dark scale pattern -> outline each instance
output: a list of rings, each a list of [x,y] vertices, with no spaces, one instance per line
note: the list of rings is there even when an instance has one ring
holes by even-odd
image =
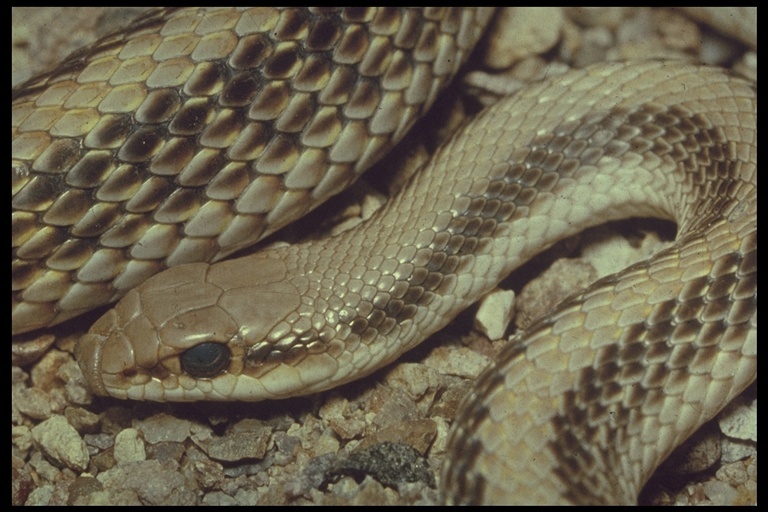
[[[637,461],[638,429],[666,432],[668,415],[686,408],[687,398],[671,410],[668,402],[678,395],[687,395],[686,386],[704,374],[716,379],[734,380],[733,372],[722,376],[723,353],[740,350],[756,314],[756,248],[748,242],[757,236],[749,222],[724,230],[723,213],[731,212],[739,201],[748,201],[750,165],[722,127],[712,125],[708,117],[676,105],[643,104],[634,110],[615,109],[604,115],[595,113],[580,121],[563,123],[549,134],[534,138],[521,163],[512,161],[503,181],[494,181],[489,190],[507,189],[511,206],[497,222],[515,222],[516,214],[534,198],[519,199],[527,186],[535,187],[533,195],[550,190],[563,178],[579,173],[579,166],[594,164],[604,156],[619,158],[628,151],[652,151],[675,168],[675,185],[662,190],[680,223],[680,236],[673,247],[616,275],[604,278],[566,301],[520,336],[500,355],[493,368],[483,373],[459,418],[449,443],[461,464],[443,472],[449,497],[467,504],[503,496],[497,474],[505,469],[521,469],[518,464],[541,463],[541,472],[550,459],[558,462],[551,467],[565,495],[547,497],[551,501],[562,499],[575,504],[596,504],[635,499],[642,483],[639,477],[649,471],[644,465],[661,462],[672,448],[658,448],[657,461]],[[603,334],[586,326],[561,334],[565,326],[587,323],[590,304],[603,297],[620,296],[626,284],[646,275],[661,283],[689,266],[677,295],[661,300],[639,300],[644,310],[640,320],[619,327],[609,320]],[[510,411],[535,407],[540,393],[543,406],[557,399],[557,413],[548,420],[551,436],[543,448],[549,453],[513,461],[518,454],[496,453],[476,437],[527,421],[526,413]],[[546,387],[549,376],[539,376],[543,389],[523,378],[532,366],[547,368],[552,360],[552,372],[562,371],[572,382],[563,394],[549,398]],[[728,236],[744,239],[741,249],[724,253],[721,247],[708,274],[697,275],[691,270]],[[683,441],[695,427],[681,424],[678,440]],[[571,357],[571,344],[582,335],[586,340]],[[471,197],[467,212],[486,211]],[[661,424],[638,425],[643,415]],[[460,228],[471,224],[465,219],[450,222]],[[516,449],[526,450],[526,441],[516,439]],[[533,439],[540,433],[537,427],[527,427]],[[704,415],[705,407],[695,403],[690,406]],[[619,300],[608,309],[622,311]],[[518,387],[531,387],[518,398]],[[502,404],[493,411],[490,402]],[[497,394],[510,395],[504,402]],[[539,417],[533,412],[531,424]],[[562,369],[553,362],[563,361]]]
[[[396,284],[381,292],[389,294],[356,306],[356,314],[347,321],[351,332],[365,344],[373,343],[379,336],[385,336],[396,325],[401,325],[415,317],[419,308],[428,308],[436,296],[452,290],[451,285],[458,274],[480,254],[488,252],[500,226],[514,221],[515,213],[531,204],[539,194],[549,192],[561,179],[577,172],[585,152],[591,152],[585,163],[594,163],[606,152],[618,158],[630,145],[602,136],[599,143],[604,149],[593,148],[595,133],[609,131],[617,137],[622,136],[631,139],[637,131],[623,129],[630,113],[623,111],[612,111],[602,114],[595,114],[586,121],[554,129],[555,136],[543,135],[533,140],[529,148],[514,155],[522,155],[520,161],[512,159],[495,166],[490,182],[480,191],[459,196],[454,204],[459,206],[445,229],[434,234],[429,244],[417,250],[415,256],[407,264],[399,266],[395,272]],[[282,360],[288,353],[273,346],[274,353],[268,359],[275,363]],[[402,286],[398,295],[391,293],[401,282]],[[289,334],[290,343],[301,343]],[[650,117],[644,121],[652,123],[654,118]],[[388,321],[387,329],[379,328]],[[369,241],[363,245],[376,245]]]
[[[638,145],[637,138],[639,133],[651,134],[662,141],[667,135],[667,130],[653,128],[660,126],[660,122],[669,125],[673,124],[669,114],[656,108],[643,106],[636,112],[617,109],[602,113],[595,113],[580,122],[557,126],[551,133],[536,137],[527,148],[519,148],[510,160],[496,165],[489,184],[474,196],[468,193],[457,198],[455,204],[464,206],[455,211],[446,229],[435,234],[429,246],[418,250],[405,274],[398,276],[407,286],[407,291],[399,297],[396,305],[371,303],[372,312],[354,317],[350,322],[354,334],[361,335],[370,328],[376,328],[387,317],[399,324],[414,317],[418,307],[427,308],[434,299],[435,294],[442,294],[441,285],[450,281],[449,277],[464,271],[462,265],[468,265],[476,256],[489,251],[500,225],[514,221],[516,213],[531,204],[539,194],[550,192],[564,177],[574,176],[582,165],[592,165],[605,155],[619,159],[630,148]],[[680,335],[684,328],[695,329],[698,325],[690,324],[677,329],[673,334]],[[520,161],[513,160],[515,155],[523,155]],[[406,304],[415,307],[403,308]],[[636,125],[629,125],[631,119]]]
[[[15,330],[24,331],[69,317],[55,298],[39,304],[26,295],[30,265],[38,266],[41,277],[55,246],[43,251],[29,247],[39,230],[62,230],[54,239],[60,244],[71,238],[87,239],[94,259],[105,245],[102,239],[110,232],[111,247],[122,250],[120,267],[149,253],[143,247],[154,240],[153,226],[162,223],[167,242],[163,251],[154,251],[160,268],[181,263],[219,258],[252,244],[339,192],[398,140],[435,98],[412,94],[408,87],[416,66],[428,66],[435,91],[447,83],[481,33],[489,14],[439,8],[426,13],[410,9],[357,7],[342,9],[261,8],[243,9],[169,9],[150,12],[123,31],[108,36],[72,56],[56,70],[36,77],[13,91],[13,226],[27,231],[14,233],[12,273]],[[63,301],[73,284],[113,287],[110,301],[126,292],[100,270],[92,274],[72,265],[68,285],[60,284],[55,293]],[[114,230],[135,214],[143,216],[120,246]],[[78,208],[50,207],[69,189],[77,190]],[[450,69],[437,68],[434,61],[441,52],[457,52]],[[392,109],[405,109],[411,118],[394,123]],[[121,282],[134,283],[137,279],[127,274]],[[466,40],[457,40],[458,33],[470,35]],[[216,227],[201,231],[201,224]],[[30,226],[30,213],[38,219]]]
[[[734,273],[723,273],[710,280],[707,295],[697,300],[703,277],[691,282],[699,283],[687,289],[686,302],[668,301],[656,305],[647,321],[627,327],[617,344],[609,346],[595,357],[594,365],[580,371],[577,390],[567,392],[560,407],[562,414],[552,420],[558,437],[548,448],[566,462],[557,474],[570,493],[566,496],[572,503],[604,503],[604,484],[590,480],[581,480],[585,475],[610,474],[603,471],[595,471],[592,466],[599,464],[605,468],[620,468],[624,451],[611,449],[604,452],[600,461],[594,461],[592,446],[617,446],[615,438],[596,443],[594,437],[599,433],[628,438],[627,428],[632,424],[631,410],[638,408],[656,409],[653,403],[663,397],[662,386],[676,387],[671,379],[685,379],[689,373],[696,374],[703,368],[711,368],[722,349],[719,345],[727,331],[735,326],[745,326],[756,312],[756,294],[738,301],[733,298]],[[731,268],[740,255],[731,252],[719,259],[714,267],[722,269],[726,260]],[[640,383],[631,387],[633,393],[627,398],[618,384],[623,381]],[[611,422],[609,427],[595,422],[599,417]],[[575,296],[569,302],[574,304],[582,302],[583,296]],[[622,473],[616,473],[617,482],[629,476]],[[676,252],[684,240],[666,252]],[[643,263],[624,272],[631,272],[648,263]],[[600,408],[610,409],[610,415],[601,413]]]

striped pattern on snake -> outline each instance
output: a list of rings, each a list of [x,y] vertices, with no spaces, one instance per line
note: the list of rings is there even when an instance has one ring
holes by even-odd
[[[14,335],[55,324],[114,301],[158,271],[183,263],[215,261],[252,244],[305,214],[349,185],[403,137],[462,65],[489,20],[491,9],[305,8],[153,9],[130,26],[69,57],[62,65],[14,89],[12,105],[12,322]]]

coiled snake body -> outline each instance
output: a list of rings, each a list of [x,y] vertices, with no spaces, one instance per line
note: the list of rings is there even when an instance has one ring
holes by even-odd
[[[457,419],[450,442],[453,456],[443,469],[442,489],[449,502],[631,502],[655,465],[756,377],[756,95],[752,85],[716,69],[660,62],[607,64],[576,71],[528,88],[484,111],[440,149],[424,170],[371,220],[335,238],[268,250],[237,260],[176,266],[134,286],[169,265],[219,259],[283,225],[341,189],[406,132],[467,55],[490,15],[485,11],[360,9],[342,10],[161,10],[13,93],[13,328],[18,333],[52,324],[130,292],[96,324],[76,348],[80,364],[93,392],[136,400],[261,400],[317,392],[363,376],[388,363],[438,329],[535,253],[587,226],[629,216],[658,216],[678,222],[676,244],[651,259],[592,285],[515,339],[480,379]],[[528,467],[535,477],[515,475],[518,467]]]

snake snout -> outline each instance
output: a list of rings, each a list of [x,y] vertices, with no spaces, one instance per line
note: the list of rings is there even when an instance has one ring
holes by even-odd
[[[102,379],[102,373],[101,364],[104,351],[104,346],[108,339],[108,336],[95,332],[95,327],[110,321],[110,318],[115,316],[111,310],[103,317],[97,323],[91,331],[80,339],[75,348],[75,355],[87,385],[94,395],[101,396],[110,396]],[[114,318],[111,319],[114,326]]]
[[[137,369],[136,352],[120,321],[120,313],[114,309],[109,311],[97,321],[86,335],[81,338],[75,349],[75,355],[87,384],[94,394],[98,396],[112,396],[121,397],[121,392],[126,386],[126,382],[135,377]]]

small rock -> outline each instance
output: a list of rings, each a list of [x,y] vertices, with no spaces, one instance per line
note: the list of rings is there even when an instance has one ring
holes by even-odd
[[[732,438],[757,442],[757,401],[756,399],[751,402],[747,402],[740,399],[736,399],[723,410],[719,417],[719,423],[721,431],[726,435]]]
[[[80,433],[96,433],[100,424],[100,417],[92,412],[80,407],[67,407],[64,412],[64,414],[68,422]]]
[[[505,7],[498,12],[492,34],[488,39],[488,46],[486,54],[486,64],[490,67],[496,69],[506,69],[516,62],[528,56],[547,52],[557,43],[564,17],[561,9],[555,8],[527,7]]]
[[[565,12],[570,19],[583,26],[603,26],[614,29],[620,26],[622,22],[634,12],[635,8],[627,7],[608,7],[603,6],[599,7],[569,7],[565,9]]]
[[[239,504],[237,500],[226,494],[217,490],[216,492],[208,493],[204,496],[203,500],[203,504],[207,506],[235,506]]]
[[[230,434],[220,437],[214,437],[209,440],[197,443],[200,448],[204,451],[212,458],[220,461],[229,462],[240,461],[246,459],[262,459],[266,453],[271,431],[266,428],[258,432],[242,432]]]
[[[118,433],[115,439],[114,452],[115,459],[120,463],[146,460],[146,453],[144,443],[136,429],[129,428]]]
[[[59,368],[68,362],[72,361],[72,355],[58,350],[49,350],[32,369],[30,373],[31,379],[34,387],[47,391],[59,387],[61,383],[58,373]]]
[[[12,364],[21,366],[30,364],[38,359],[45,353],[56,340],[55,336],[48,334],[43,334],[28,341],[12,343]]]
[[[484,297],[480,302],[474,321],[474,327],[492,340],[500,339],[504,334],[515,313],[515,293],[511,290],[505,290],[497,288]]]
[[[187,439],[190,435],[191,422],[185,419],[174,417],[164,413],[159,413],[137,422],[137,429],[141,431],[147,443],[152,444],[167,441],[180,443]]]
[[[724,504],[731,504],[735,502],[738,497],[738,492],[732,487],[725,482],[715,481],[710,481],[703,484],[704,491],[706,495],[712,502]]]
[[[420,364],[407,363],[403,363],[393,367],[384,377],[384,382],[391,387],[399,387],[405,390],[416,400],[420,400],[422,397],[432,395],[435,388],[440,384],[440,376],[437,371]]]
[[[480,373],[490,362],[489,358],[466,347],[437,347],[431,353],[429,358],[426,362],[430,367],[435,369],[442,374],[453,375],[468,378],[476,378]]]
[[[38,388],[27,388],[25,389],[19,389],[12,394],[15,405],[22,414],[34,419],[44,419],[50,417],[52,411],[53,405],[49,396],[47,393]]]
[[[740,461],[735,463],[724,464],[716,473],[717,478],[722,481],[727,483],[732,486],[737,486],[745,483],[749,477],[745,465]]]
[[[89,476],[83,476],[75,479],[69,487],[69,494],[68,505],[73,505],[82,504],[80,502],[81,498],[87,499],[90,495],[103,491],[103,485],[96,478]]]
[[[515,322],[520,329],[527,329],[534,321],[550,312],[557,304],[570,295],[580,290],[595,281],[596,277],[595,269],[589,264],[578,260],[564,258],[556,261],[543,273],[537,278],[529,283],[522,289],[517,301],[518,312]]]
[[[437,428],[435,421],[428,419],[418,419],[414,420],[407,420],[395,425],[379,430],[372,436],[366,439],[360,443],[359,448],[377,443],[386,442],[402,442],[416,449],[420,454],[424,455],[432,444],[436,436]]]
[[[756,443],[749,441],[740,440],[736,439],[732,439],[726,436],[722,440],[722,453],[721,460],[726,463],[742,460],[748,457],[756,455],[757,452]]]
[[[188,481],[178,470],[176,463],[168,462],[162,464],[153,460],[145,460],[122,464],[99,474],[97,478],[103,484],[105,491],[110,495],[121,496],[129,502],[133,503],[131,496],[135,495],[141,505],[192,505],[197,503],[195,481]]]
[[[347,440],[352,439],[362,434],[366,427],[365,419],[358,414],[350,410],[350,405],[348,399],[338,396],[334,396],[327,401],[320,409],[318,416],[328,423],[328,424],[341,439]]]
[[[396,443],[384,442],[353,453],[347,458],[336,464],[328,476],[351,475],[359,477],[363,475],[370,475],[383,485],[393,487],[399,483],[420,481],[425,483],[431,487],[435,486],[434,475],[426,462],[413,447],[403,443]]]
[[[75,429],[69,424],[64,416],[56,415],[32,428],[32,436],[34,441],[49,458],[75,471],[80,472],[84,471],[87,467],[89,457],[85,443]]]

